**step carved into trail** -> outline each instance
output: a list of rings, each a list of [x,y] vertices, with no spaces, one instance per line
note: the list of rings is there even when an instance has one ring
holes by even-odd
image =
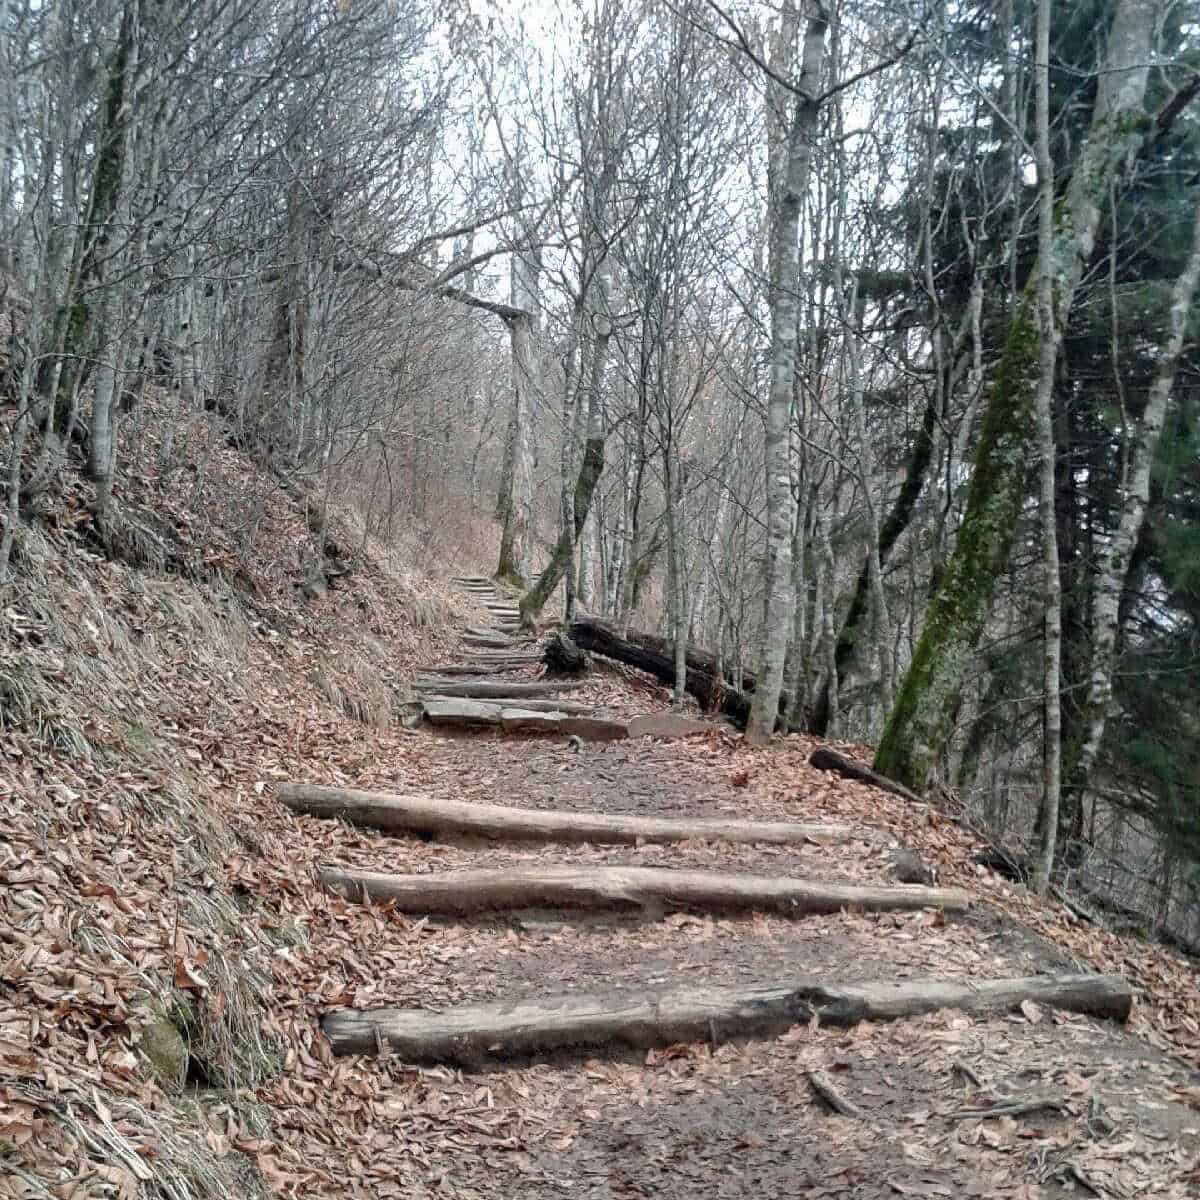
[[[318,871],[321,883],[353,900],[391,901],[399,911],[427,914],[468,915],[483,912],[538,907],[557,907],[649,910],[700,909],[708,911],[767,911],[795,916],[835,913],[848,908],[872,911],[939,909],[960,913],[969,907],[969,895],[960,889],[907,886],[868,886],[746,874],[730,874],[701,870],[630,866],[554,866],[470,869],[438,874],[398,875],[326,867]]]
[[[371,1053],[385,1043],[404,1060],[460,1063],[469,1066],[514,1056],[560,1049],[618,1044],[640,1048],[694,1041],[712,1042],[777,1033],[815,1018],[823,1024],[840,1026],[905,1018],[949,1008],[980,1016],[1014,1011],[1027,1001],[1097,1017],[1126,1021],[1132,1008],[1132,990],[1120,975],[1069,974],[1003,979],[892,980],[837,983],[807,976],[772,985],[740,988],[690,987],[669,991],[563,995],[457,1006],[442,1012],[383,1008],[369,1010],[333,1009],[321,1022],[335,1054]]]
[[[438,799],[419,795],[380,793],[296,783],[280,784],[277,797],[291,810],[315,816],[344,819],[355,825],[395,832],[471,835],[498,839],[634,845],[641,843],[662,844],[695,839],[748,843],[803,845],[845,843],[855,836],[849,825],[778,822],[760,822],[732,819],[681,819],[524,809]]]

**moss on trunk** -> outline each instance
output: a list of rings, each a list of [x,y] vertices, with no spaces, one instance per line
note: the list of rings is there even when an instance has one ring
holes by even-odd
[[[964,677],[987,618],[995,584],[1008,559],[1025,494],[1025,478],[1035,430],[1034,407],[1039,355],[1039,340],[1032,294],[1026,289],[1011,322],[1006,345],[994,379],[974,461],[966,511],[953,555],[927,614],[922,636],[889,717],[873,764],[876,770],[917,792],[923,790],[949,734]]]
[[[562,530],[549,563],[532,587],[522,598],[520,604],[521,625],[526,628],[531,627],[552,593],[561,581],[572,559],[574,548],[587,518],[593,496],[604,466],[605,442],[604,437],[588,437],[574,492],[574,516],[572,526]]]

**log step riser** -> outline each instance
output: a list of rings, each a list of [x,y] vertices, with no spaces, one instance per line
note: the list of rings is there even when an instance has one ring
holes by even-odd
[[[727,1041],[739,1037],[771,1035],[814,1020],[826,1025],[853,1026],[862,1021],[890,1021],[953,1008],[981,1018],[1017,1010],[1026,1002],[1124,1022],[1132,1012],[1132,990],[1122,977],[1080,974],[993,980],[963,979],[901,981],[887,980],[841,984],[811,977],[766,986],[733,988],[690,987],[676,991],[561,995],[454,1007],[442,1012],[385,1008],[370,1010],[334,1009],[321,1022],[335,1054],[375,1053],[381,1041],[406,1061],[455,1063],[468,1067],[557,1050],[614,1045],[642,1048],[680,1043]]]

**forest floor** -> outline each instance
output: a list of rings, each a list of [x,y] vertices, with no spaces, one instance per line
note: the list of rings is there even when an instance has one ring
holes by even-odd
[[[782,1037],[641,1051],[607,1048],[546,1054],[465,1074],[448,1068],[419,1069],[374,1056],[328,1064],[316,1051],[306,1081],[285,1080],[276,1103],[290,1097],[304,1144],[328,1143],[328,1164],[306,1157],[326,1186],[348,1176],[365,1195],[493,1197],[920,1197],[1189,1196],[1200,1194],[1200,1045],[1163,1035],[1173,1009],[1140,1011],[1135,1032],[1030,1006],[1015,1016],[974,1021],[954,1012],[840,1031],[801,1024]],[[801,973],[832,979],[1019,976],[1116,962],[1111,948],[967,861],[972,840],[940,814],[812,769],[806,761],[815,741],[791,736],[769,752],[752,752],[725,726],[678,741],[645,738],[580,746],[492,734],[388,739],[355,748],[324,742],[311,780],[540,809],[675,816],[850,822],[860,833],[846,845],[801,847],[699,843],[637,847],[510,846],[401,840],[327,821],[300,819],[307,852],[322,863],[383,872],[443,871],[474,866],[586,864],[692,867],[866,883],[888,881],[889,848],[904,844],[938,865],[942,881],[970,887],[976,903],[970,915],[950,921],[934,910],[808,917],[590,914],[551,910],[466,921],[422,919],[307,896],[309,937],[323,950],[303,1010],[310,1022],[334,1002],[438,1010],[462,1003],[564,993],[781,982]],[[583,691],[624,715],[663,707],[662,692],[603,671]],[[866,1119],[832,1116],[807,1082],[813,1068],[831,1074]],[[1023,1116],[971,1117],[970,1110],[1036,1097],[1052,1097],[1059,1106]],[[1195,1016],[1186,973],[1180,976],[1185,1031]],[[292,764],[269,768],[294,777]]]
[[[0,679],[0,1195],[81,1200],[86,1197],[590,1197],[1200,1197],[1200,997],[1194,965],[1161,948],[1093,928],[969,862],[977,841],[948,814],[809,767],[812,740],[792,736],[756,751],[725,725],[688,738],[588,743],[402,728],[416,670],[455,655],[459,630],[486,618],[449,585],[365,556],[348,585],[297,609],[293,585],[305,516],[273,492],[256,496],[255,543],[228,556],[257,567],[248,610],[221,584],[152,574],[89,549],[83,504],[65,496],[62,526],[21,546],[25,584],[5,609]],[[428,1008],[554,993],[785,982],[799,974],[834,979],[1018,976],[1059,969],[1121,972],[1139,992],[1127,1029],[1030,1005],[989,1021],[951,1012],[839,1030],[807,1022],[778,1037],[632,1051],[602,1047],[471,1069],[407,1064],[390,1054],[335,1058],[318,1022],[334,1006]],[[969,914],[848,912],[808,918],[538,911],[469,920],[409,916],[326,893],[313,876],[322,864],[418,873],[472,866],[541,863],[675,865],[883,884],[892,846],[909,846],[973,899]],[[841,822],[856,832],[844,845],[519,846],[394,837],[290,813],[274,796],[285,780],[571,811]],[[666,693],[634,672],[597,666],[576,694],[625,716],[665,709]],[[187,1039],[177,1078],[149,1050],[165,1012]],[[214,448],[224,500],[234,506],[251,475],[233,450]],[[831,1116],[809,1084],[812,1069],[825,1071],[864,1116]],[[1034,1114],[980,1117],[969,1110],[1037,1098],[1055,1102]],[[154,502],[184,539],[191,519],[166,493]],[[440,556],[445,574],[475,565]]]

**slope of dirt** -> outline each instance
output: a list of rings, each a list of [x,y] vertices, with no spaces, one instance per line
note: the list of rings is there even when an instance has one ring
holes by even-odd
[[[812,770],[801,737],[755,752],[721,726],[697,738],[574,746],[555,740],[444,736],[401,728],[417,668],[458,655],[455,630],[488,619],[476,601],[366,548],[349,587],[302,604],[293,586],[303,545],[307,514],[273,492],[251,543],[195,581],[102,560],[74,517],[24,537],[19,582],[4,612],[0,892],[0,1190],[10,1196],[600,1196],[954,1196],[1197,1195],[1200,1003],[1191,967],[1164,951],[1080,927],[1063,911],[968,865],[972,839],[945,815]],[[470,1073],[377,1057],[333,1059],[317,1023],[332,1006],[431,1006],[544,992],[783,980],[792,972],[837,977],[1019,974],[1066,967],[1121,971],[1143,992],[1129,1031],[1036,1009],[982,1022],[951,1014],[837,1031],[806,1024],[775,1040],[558,1056]],[[638,862],[885,882],[890,845],[912,845],[979,902],[968,916],[948,923],[935,913],[732,919],[683,913],[655,920],[542,912],[464,922],[411,918],[323,893],[311,876],[320,863],[412,872],[511,862]],[[273,784],[290,778],[546,808],[824,820],[854,824],[862,836],[844,847],[509,847],[391,838],[289,813],[273,799]],[[622,716],[663,708],[666,695],[628,672],[597,671],[580,693]],[[812,1068],[829,1074],[867,1119],[829,1116],[808,1083]],[[227,447],[211,447],[230,496],[262,484]],[[977,1116],[988,1104],[1051,1095],[1058,1107],[1022,1116]],[[61,513],[82,512],[80,499],[66,496]],[[469,565],[444,557],[446,575]]]

